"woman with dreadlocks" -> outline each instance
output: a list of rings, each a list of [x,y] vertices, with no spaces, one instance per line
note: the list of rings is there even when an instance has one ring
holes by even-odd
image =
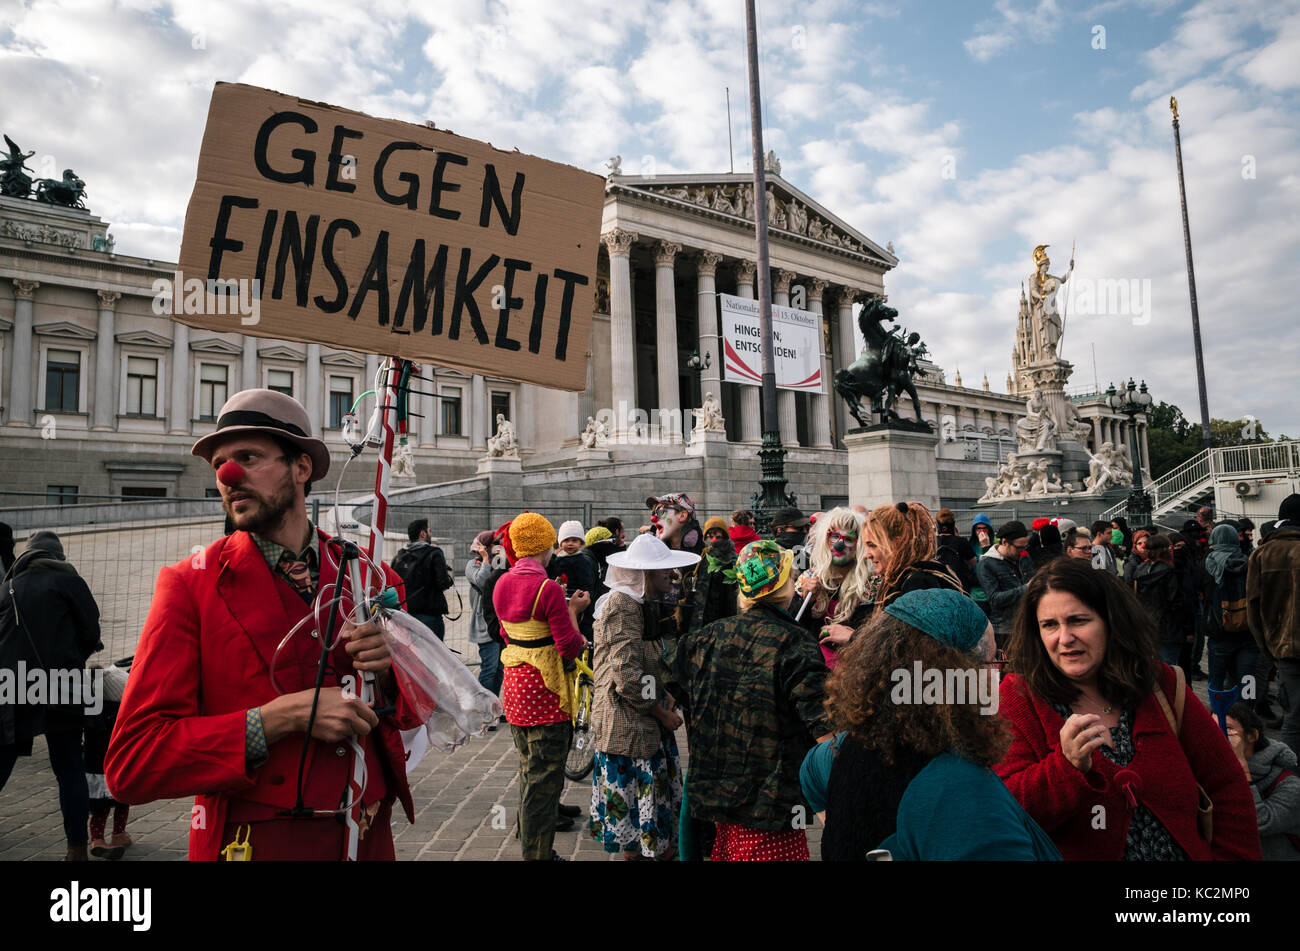
[[[860,541],[863,518],[847,507],[837,507],[822,515],[815,524],[809,542],[811,565],[799,578],[799,595],[793,605],[801,606],[806,602],[800,622],[806,628],[824,638],[833,633],[846,638],[871,616],[874,577]],[[835,641],[822,643],[822,652],[828,667],[835,669]]]
[[[899,502],[893,505],[884,505],[871,510],[864,524],[862,542],[865,556],[873,563],[878,580],[878,588],[872,601],[872,617],[878,616],[882,610],[903,594],[915,590],[946,588],[965,593],[960,581],[948,567],[935,560],[936,548],[936,527],[934,519],[926,506],[919,502]],[[852,632],[828,631],[822,643],[846,644],[852,636]]]

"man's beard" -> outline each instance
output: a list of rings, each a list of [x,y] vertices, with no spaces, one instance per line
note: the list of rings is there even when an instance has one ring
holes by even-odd
[[[223,508],[230,517],[236,529],[264,536],[276,530],[282,525],[294,502],[293,478],[287,473],[285,479],[269,499],[247,489],[235,490],[257,504],[255,508],[238,515],[229,501],[223,500]]]

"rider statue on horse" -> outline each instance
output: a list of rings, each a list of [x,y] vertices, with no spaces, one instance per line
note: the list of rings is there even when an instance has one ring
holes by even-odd
[[[887,329],[881,325],[883,321],[897,322],[897,311],[876,298],[871,298],[862,307],[859,314],[859,323],[866,345],[864,351],[850,366],[837,372],[834,377],[834,388],[847,403],[851,414],[864,428],[871,425],[871,414],[879,414],[883,425],[902,424],[904,428],[930,430],[930,425],[923,420],[920,401],[912,378],[921,372],[917,361],[928,351],[917,333],[906,335],[896,327]],[[903,392],[910,396],[916,415],[915,421],[902,419],[895,409],[898,398]],[[866,413],[861,401],[865,398],[870,400],[870,414]]]

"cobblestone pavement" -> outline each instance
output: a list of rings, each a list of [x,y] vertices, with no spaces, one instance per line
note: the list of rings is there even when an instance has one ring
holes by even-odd
[[[452,754],[429,753],[410,776],[417,821],[411,826],[400,813],[393,817],[396,855],[399,860],[520,861],[519,845],[512,832],[518,803],[517,756],[507,725],[483,737],[474,739]],[[36,739],[32,757],[20,758],[0,797],[0,861],[63,860],[66,850],[55,785],[43,739]],[[182,860],[186,859],[191,800],[166,800],[132,808],[128,829],[135,842],[122,860]],[[579,818],[573,831],[557,833],[554,846],[560,854],[574,860],[599,861],[619,858],[604,852],[586,832],[585,818]],[[589,808],[591,788],[589,782],[567,782],[563,799],[568,804]],[[814,859],[820,857],[820,825],[808,829],[809,847]],[[1205,680],[1193,682],[1194,693],[1208,706]],[[684,730],[677,733],[684,766],[688,759]]]
[[[518,758],[507,725],[481,738],[474,738],[452,754],[429,753],[410,776],[417,821],[411,826],[398,811],[393,820],[397,860],[520,861],[520,850],[512,831],[518,804],[517,777]],[[66,850],[55,785],[43,739],[36,739],[32,757],[20,758],[0,797],[0,861],[63,860]],[[122,861],[185,860],[192,801],[179,799],[132,807],[128,829],[135,842]],[[555,848],[562,856],[581,861],[619,860],[619,856],[606,854],[586,832],[586,819],[580,816],[573,830],[556,834]],[[582,783],[567,782],[562,801],[588,809],[592,790],[589,780]],[[809,829],[810,850],[819,856],[820,829]],[[677,735],[686,761],[684,730]]]

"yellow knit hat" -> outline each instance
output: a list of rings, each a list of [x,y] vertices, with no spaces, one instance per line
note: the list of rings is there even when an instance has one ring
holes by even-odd
[[[517,557],[525,557],[539,554],[554,546],[557,538],[555,529],[545,517],[537,513],[525,512],[514,519],[511,523],[509,531],[512,546]]]

